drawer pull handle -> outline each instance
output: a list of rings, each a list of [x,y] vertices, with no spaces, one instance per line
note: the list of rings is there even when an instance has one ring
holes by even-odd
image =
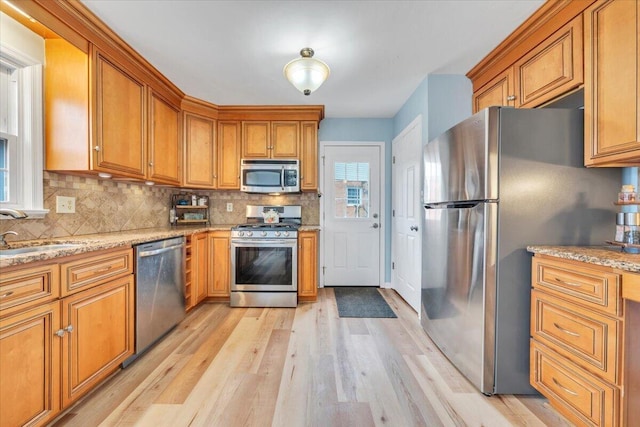
[[[574,287],[580,287],[583,285],[570,282],[565,281],[558,278],[554,278],[555,281],[561,284]]]
[[[112,267],[113,266],[109,266],[102,268],[94,271],[94,273],[103,273],[109,271]]]
[[[559,387],[566,392],[574,396],[576,396],[579,394],[567,388],[562,385],[554,378],[553,377],[553,382]]]
[[[575,337],[579,337],[580,336],[579,334],[563,328],[556,323],[554,321],[553,325],[559,330],[567,334]]]
[[[9,291],[5,293],[1,295],[0,294],[0,298],[5,298],[12,295],[15,292],[11,291]]]

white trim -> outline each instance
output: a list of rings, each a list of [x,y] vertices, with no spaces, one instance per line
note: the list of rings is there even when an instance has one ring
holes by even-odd
[[[379,273],[380,287],[384,283],[386,287],[385,276],[385,235],[386,207],[385,203],[386,171],[385,142],[367,141],[320,141],[318,163],[319,178],[318,193],[320,197],[320,242],[319,265],[318,273],[319,275],[319,288],[324,288],[324,278],[323,269],[325,259],[324,254],[325,241],[324,234],[325,221],[324,216],[324,201],[323,192],[325,147],[330,146],[375,146],[379,148],[380,160],[380,181],[379,185],[380,191],[380,216],[379,220],[381,233],[380,234],[380,269]]]

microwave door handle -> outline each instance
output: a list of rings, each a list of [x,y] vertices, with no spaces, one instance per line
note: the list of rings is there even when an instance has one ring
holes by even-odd
[[[283,192],[285,188],[285,186],[284,188],[285,180],[285,170],[284,166],[282,166],[281,175],[281,188]]]

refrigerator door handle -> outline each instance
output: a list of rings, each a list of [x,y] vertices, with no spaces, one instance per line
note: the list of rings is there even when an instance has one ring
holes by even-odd
[[[425,205],[425,209],[471,209],[482,203],[487,202],[483,200],[484,201],[474,201],[456,202],[452,202],[433,204],[429,204]]]

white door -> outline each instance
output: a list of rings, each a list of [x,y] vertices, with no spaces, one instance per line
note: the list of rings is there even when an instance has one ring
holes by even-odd
[[[392,286],[413,309],[420,313],[422,235],[420,229],[422,208],[420,197],[420,184],[421,176],[420,169],[422,156],[421,141],[421,117],[414,121],[393,140],[392,145],[392,261]]]
[[[324,235],[323,274],[323,286],[380,286],[381,257],[380,252],[381,230],[380,193],[380,167],[381,147],[377,145],[324,145],[323,168],[323,231]]]

